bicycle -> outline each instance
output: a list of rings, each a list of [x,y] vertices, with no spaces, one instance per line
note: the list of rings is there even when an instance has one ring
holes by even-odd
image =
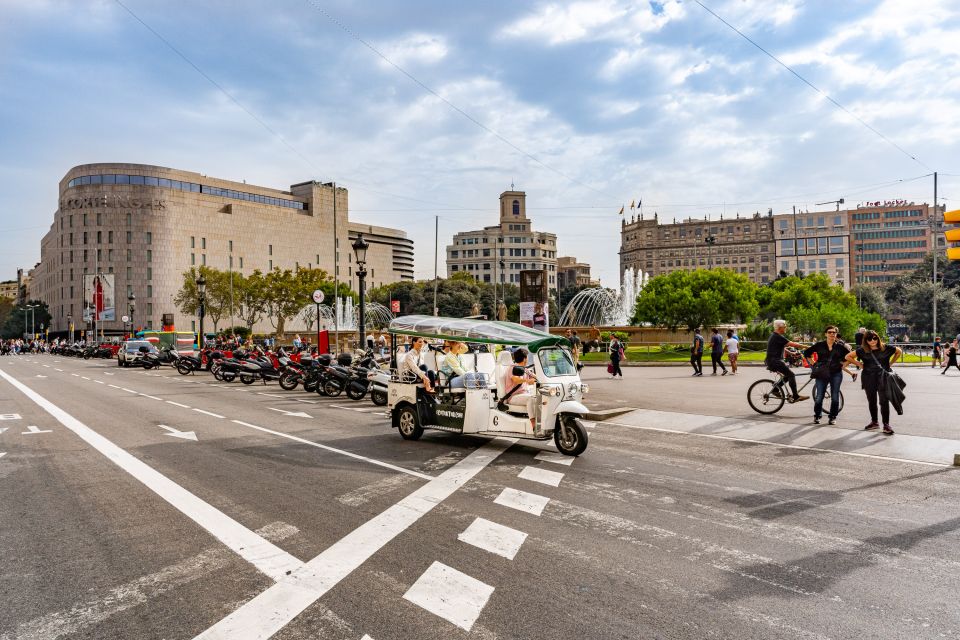
[[[760,414],[771,415],[780,411],[786,402],[794,403],[791,393],[785,388],[786,380],[783,374],[778,372],[774,372],[779,379],[760,379],[750,385],[747,392],[748,402],[753,410]],[[810,378],[797,390],[799,395],[813,380],[809,373],[797,375]],[[824,404],[828,406],[831,398],[829,384],[824,393]],[[842,391],[838,390],[839,396],[839,410],[843,410],[844,402]]]

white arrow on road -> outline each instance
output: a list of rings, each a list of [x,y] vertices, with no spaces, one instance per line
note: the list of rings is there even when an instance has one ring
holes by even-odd
[[[199,441],[194,431],[180,431],[166,425],[160,424],[158,426],[163,429],[168,431],[169,433],[163,435],[166,435],[183,439],[188,440]]]
[[[7,454],[7,452],[0,452],[0,458],[1,458]]]
[[[4,432],[9,429],[6,427],[2,427],[4,428],[0,428],[0,434],[4,433]]]
[[[312,418],[312,416],[304,412],[294,412],[273,408],[271,407],[268,409],[278,412],[285,414],[285,415],[295,417]]]
[[[38,426],[30,425],[29,424],[27,432],[22,432],[22,435],[38,434],[43,433],[52,433],[52,430],[42,430],[37,427]]]

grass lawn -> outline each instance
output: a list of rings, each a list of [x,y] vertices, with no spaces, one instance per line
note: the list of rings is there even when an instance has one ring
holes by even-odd
[[[658,347],[628,347],[626,353],[628,362],[685,363],[689,362],[689,352],[661,352]],[[766,353],[757,351],[742,351],[739,356],[738,362],[763,362]],[[582,362],[606,362],[610,358],[606,352],[590,352],[581,356]],[[908,354],[903,358],[903,362],[908,363],[930,362],[929,355],[922,360],[915,354]],[[704,361],[709,363],[710,359],[709,351],[704,353]],[[726,354],[723,361],[727,362]]]

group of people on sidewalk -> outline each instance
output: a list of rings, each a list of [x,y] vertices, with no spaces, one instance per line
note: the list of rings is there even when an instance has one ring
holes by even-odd
[[[956,368],[960,371],[960,363],[958,363],[958,352],[960,352],[960,333],[952,342],[945,344],[940,336],[936,336],[933,346],[931,368],[935,368],[938,366],[944,370],[940,374],[945,375],[952,368]]]
[[[802,350],[803,356],[814,361],[810,375],[815,380],[814,395],[814,424],[820,424],[823,414],[823,405],[826,392],[829,387],[831,401],[828,413],[828,424],[835,425],[840,409],[840,387],[845,373],[849,374],[855,382],[858,374],[850,370],[851,365],[861,369],[861,386],[866,395],[871,420],[864,428],[867,432],[881,429],[886,436],[895,434],[890,422],[890,405],[898,400],[891,392],[887,376],[892,373],[892,367],[902,356],[901,348],[887,345],[876,331],[861,327],[856,336],[856,344],[853,348],[840,338],[838,328],[831,324],[824,329],[824,339],[808,346],[786,338],[787,322],[778,318],[773,324],[774,330],[768,341],[765,363],[769,370],[781,374],[793,395],[787,399],[793,403],[809,398],[799,394],[795,375],[783,357],[786,348]]]
[[[723,353],[727,353],[731,369],[729,373],[736,375],[738,370],[739,344],[739,338],[733,330],[727,330],[726,339],[722,337],[718,328],[713,328],[710,340],[710,351],[713,370],[712,375],[716,376],[718,367],[722,371],[721,375],[727,375],[728,371],[722,360]],[[702,361],[705,344],[704,338],[698,329],[694,334],[690,348],[691,355],[690,362],[694,370],[693,376],[697,377],[703,375]]]

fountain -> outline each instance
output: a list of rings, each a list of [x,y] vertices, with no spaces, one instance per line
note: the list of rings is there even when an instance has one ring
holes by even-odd
[[[352,298],[338,298],[334,302],[334,306],[326,305],[320,305],[320,318],[321,328],[331,331],[352,332],[358,330],[359,320],[359,307],[354,304]],[[367,329],[382,329],[387,327],[393,318],[393,314],[383,305],[375,302],[367,301],[365,305],[365,324]],[[298,315],[306,327],[313,327],[316,320],[317,306],[311,303],[303,307]]]
[[[619,292],[600,287],[585,289],[577,293],[566,306],[560,316],[558,326],[625,326],[629,321],[637,295],[650,276],[637,269],[629,269],[624,272]]]

